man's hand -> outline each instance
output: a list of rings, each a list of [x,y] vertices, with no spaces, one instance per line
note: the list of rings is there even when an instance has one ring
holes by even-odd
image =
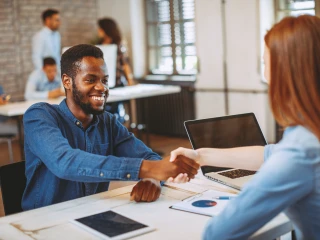
[[[152,202],[158,199],[160,195],[161,191],[161,189],[160,182],[154,179],[148,178],[140,181],[134,186],[130,195],[131,196],[130,200],[133,200],[137,202]]]
[[[49,99],[56,98],[62,96],[64,96],[65,95],[63,91],[62,92],[61,88],[59,88],[49,91],[48,96]]]
[[[158,161],[153,161],[145,160],[143,161],[140,169],[139,178],[153,178],[159,180],[166,180],[171,177],[177,177],[181,173],[186,173],[189,179],[193,179],[197,172],[200,165],[198,163],[191,159],[182,155],[176,157],[175,162],[170,162],[168,157],[162,160]]]
[[[200,157],[198,153],[194,150],[180,147],[180,148],[177,149],[171,152],[170,158],[170,162],[174,162],[176,158],[180,155],[182,155],[195,161],[199,163],[200,161]],[[184,183],[189,181],[190,180],[187,174],[182,174],[182,173],[180,174],[174,178],[175,177],[170,177],[170,178],[166,180],[169,182],[180,183]]]

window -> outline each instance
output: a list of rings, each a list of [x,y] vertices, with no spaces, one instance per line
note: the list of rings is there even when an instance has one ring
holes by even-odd
[[[287,16],[296,16],[304,14],[315,15],[319,15],[318,13],[318,9],[320,5],[320,1],[318,0],[276,0],[276,6],[275,4],[276,12],[276,20],[277,22],[281,20],[283,18]]]
[[[194,0],[145,0],[146,8],[146,12],[148,44],[148,58],[149,74],[156,74],[179,75],[193,75],[197,73],[197,62],[195,42],[195,24],[194,20],[195,14]]]
[[[260,20],[261,33],[261,56],[263,55],[264,43],[264,36],[266,33],[272,26],[276,22],[278,22],[282,19],[287,16],[296,16],[304,14],[315,15],[320,16],[320,0],[274,0],[274,2],[261,0],[261,4],[262,8],[260,9],[260,13],[262,17]],[[272,17],[268,16],[269,15],[264,13],[266,12],[264,8],[268,8],[268,6],[264,4],[267,2],[268,4],[272,3],[272,7],[269,5],[270,9],[272,8],[272,13]],[[260,67],[261,67],[261,77],[263,82],[267,82],[264,76],[264,64],[262,60]],[[265,21],[267,17],[268,21]]]

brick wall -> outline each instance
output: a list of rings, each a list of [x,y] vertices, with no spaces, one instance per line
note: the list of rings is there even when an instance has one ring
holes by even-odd
[[[6,93],[10,94],[16,98],[21,98],[24,93],[25,84],[29,75],[33,69],[31,54],[31,43],[33,35],[42,28],[42,24],[41,15],[44,10],[48,8],[54,8],[60,11],[61,19],[61,26],[59,31],[61,35],[61,46],[69,46],[82,43],[90,43],[96,34],[97,28],[97,0],[6,0],[0,0],[0,85],[2,85]]]

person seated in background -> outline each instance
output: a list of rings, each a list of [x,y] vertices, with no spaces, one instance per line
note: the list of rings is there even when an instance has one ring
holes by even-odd
[[[117,44],[117,52],[116,75],[116,82],[115,87],[122,87],[126,85],[134,85],[134,81],[132,71],[130,66],[126,48],[122,42],[122,38],[120,30],[117,24],[114,19],[108,18],[103,18],[98,20],[98,35],[100,39],[99,44],[105,45],[112,44]],[[114,102],[107,105],[107,111],[116,115],[119,121],[123,123],[125,120],[125,110],[124,106],[122,102]]]
[[[214,149],[206,148],[194,150],[180,148],[172,152],[172,161],[177,156],[183,155],[198,161],[203,165],[210,165],[218,167],[237,168],[252,170],[258,170],[251,181],[247,183],[238,196],[228,204],[226,208],[218,216],[211,219],[204,232],[203,239],[246,239],[268,222],[283,211],[293,223],[297,239],[320,239],[320,103],[320,19],[315,16],[302,15],[298,17],[288,17],[275,24],[265,36],[265,51],[264,56],[265,70],[264,74],[270,85],[269,96],[271,106],[274,117],[285,129],[283,138],[278,144],[270,144],[264,147],[256,146],[227,149]]]
[[[138,202],[143,201],[149,202],[154,201],[160,196],[160,181],[173,177],[177,179],[186,177],[193,178],[199,168],[199,164],[192,160],[182,156],[172,163],[167,158],[163,160],[142,142],[131,133],[111,114],[105,111],[109,91],[108,86],[108,74],[102,51],[93,45],[82,44],[72,47],[63,53],[61,60],[61,68],[62,80],[66,93],[66,98],[58,105],[51,105],[47,103],[36,103],[29,108],[24,115],[26,170],[27,182],[22,201],[22,208],[25,210],[37,208],[109,190],[109,181],[138,181],[131,193],[131,198]]]
[[[49,57],[43,59],[43,68],[39,70],[34,70],[29,77],[26,87],[25,92],[25,100],[31,100],[50,99],[59,97],[65,95],[61,88],[61,79],[58,73],[56,62],[53,58]]]
[[[10,95],[6,95],[3,90],[2,86],[0,84],[0,105],[4,105],[4,104],[8,103],[9,99],[10,99]]]

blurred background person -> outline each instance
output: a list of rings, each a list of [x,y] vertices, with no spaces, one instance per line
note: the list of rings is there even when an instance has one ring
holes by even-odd
[[[57,65],[55,59],[48,57],[43,60],[43,65],[42,69],[37,69],[33,71],[29,77],[26,87],[25,92],[25,100],[46,99],[50,99],[59,97],[65,95],[64,91],[62,91],[61,84],[61,79],[58,73]]]
[[[2,86],[0,84],[0,105],[3,105],[7,103],[10,98],[10,95],[6,95],[3,90]]]
[[[60,65],[61,45],[61,38],[60,34],[58,30],[60,26],[60,18],[59,11],[52,9],[46,9],[42,14],[42,18],[44,26],[42,29],[35,34],[32,40],[32,59],[35,69],[42,69],[43,65],[43,59],[46,57],[50,57],[54,58],[57,64]]]
[[[98,28],[99,44],[105,45],[110,44],[116,44],[118,48],[117,49],[116,77],[116,82],[115,87],[122,87],[126,85],[133,85],[134,81],[132,71],[130,66],[126,48],[123,43],[120,31],[117,24],[113,19],[109,18],[103,18],[98,20]],[[115,114],[120,122],[124,123],[126,118],[125,108],[122,102],[109,103],[106,109],[109,112]]]
[[[2,140],[6,140],[10,135],[17,135],[18,131],[16,123],[17,122],[12,119],[8,118],[10,117],[1,116],[0,114],[0,143]],[[11,96],[6,94],[5,93],[1,85],[0,86],[0,106],[3,105],[7,104],[9,101]],[[13,156],[12,151],[11,140],[10,143],[8,141],[9,147],[10,160],[13,161]],[[11,150],[11,154],[10,152]]]
[[[123,43],[120,31],[116,23],[113,19],[109,18],[104,18],[99,20],[98,21],[98,28],[99,44],[116,44],[118,47],[117,54],[117,58],[116,81],[116,87],[127,85],[133,85],[134,83],[131,67],[130,66],[126,48]]]

